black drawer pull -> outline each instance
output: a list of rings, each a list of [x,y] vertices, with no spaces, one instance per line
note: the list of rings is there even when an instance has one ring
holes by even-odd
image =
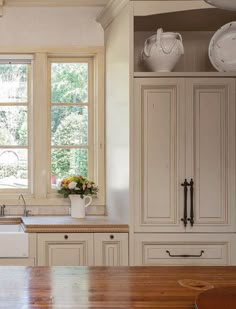
[[[114,239],[114,235],[110,235],[110,239]]]
[[[169,252],[171,251],[166,250],[166,254],[167,252],[169,256],[172,257],[184,257],[182,258],[191,257],[202,257],[202,256],[204,252],[204,250],[201,250],[201,253],[198,255],[185,255],[187,254],[179,255],[174,255]]]
[[[64,235],[64,239],[68,239],[69,238],[68,235]]]

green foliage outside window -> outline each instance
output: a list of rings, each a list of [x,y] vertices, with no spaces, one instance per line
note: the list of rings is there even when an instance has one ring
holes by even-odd
[[[87,149],[82,147],[88,145],[88,110],[87,106],[73,105],[75,103],[88,103],[88,63],[52,63],[51,72],[51,100],[52,104],[51,117],[51,140],[52,146],[58,146],[52,149],[51,162],[51,172],[55,177],[57,181],[69,175],[79,174],[88,177],[88,153]],[[60,146],[79,146],[83,148],[60,148]],[[68,103],[72,105],[62,105]],[[61,103],[56,105],[52,103]]]

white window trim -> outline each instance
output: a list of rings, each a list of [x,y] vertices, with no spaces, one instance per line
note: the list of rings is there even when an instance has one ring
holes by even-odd
[[[12,50],[16,55],[25,54],[33,55],[34,60],[32,66],[33,75],[32,79],[33,95],[33,115],[29,126],[35,130],[29,132],[29,137],[33,151],[33,160],[30,161],[31,163],[30,169],[34,168],[33,178],[31,185],[31,192],[24,194],[27,204],[28,205],[44,206],[49,205],[53,206],[70,205],[69,199],[65,199],[60,195],[56,193],[50,193],[48,189],[48,179],[50,179],[48,164],[50,148],[50,143],[48,131],[50,127],[50,120],[48,110],[50,108],[48,97],[48,59],[56,57],[93,57],[94,75],[94,128],[96,128],[94,136],[94,180],[99,188],[98,198],[93,199],[92,205],[105,205],[105,148],[104,123],[105,119],[104,114],[104,47],[84,47],[62,48],[26,48],[3,48],[0,48],[0,57],[7,54],[12,55]],[[0,194],[0,203],[4,203],[8,205],[17,205],[18,193],[6,194],[4,192]]]

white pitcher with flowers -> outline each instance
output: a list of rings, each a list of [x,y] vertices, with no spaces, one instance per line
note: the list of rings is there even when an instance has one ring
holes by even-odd
[[[89,206],[92,202],[92,197],[97,195],[98,189],[99,188],[95,185],[94,181],[88,180],[87,178],[80,175],[76,175],[78,176],[70,176],[63,179],[59,182],[58,187],[58,193],[62,194],[65,198],[69,197],[71,202],[71,217],[76,218],[84,218],[85,216],[85,208]]]

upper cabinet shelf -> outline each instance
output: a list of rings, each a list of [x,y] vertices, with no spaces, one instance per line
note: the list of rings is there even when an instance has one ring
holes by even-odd
[[[185,53],[175,67],[173,72],[216,72],[209,59],[208,54],[208,48],[211,38],[218,29],[225,24],[236,20],[236,12],[222,10],[207,6],[205,7],[204,1],[194,1],[191,3],[201,3],[204,8],[194,9],[186,9],[190,4],[185,1],[174,1],[178,9],[183,8],[183,11],[170,11],[166,8],[167,12],[165,13],[162,5],[160,8],[161,13],[159,14],[140,16],[134,16],[134,70],[137,76],[139,72],[149,72],[142,60],[142,52],[145,40],[150,36],[155,34],[158,28],[163,28],[163,31],[172,32],[177,32],[182,35]],[[140,4],[134,11],[141,12]],[[232,71],[229,75],[235,75]],[[147,1],[151,6],[151,2]],[[228,75],[223,73],[219,74]]]

